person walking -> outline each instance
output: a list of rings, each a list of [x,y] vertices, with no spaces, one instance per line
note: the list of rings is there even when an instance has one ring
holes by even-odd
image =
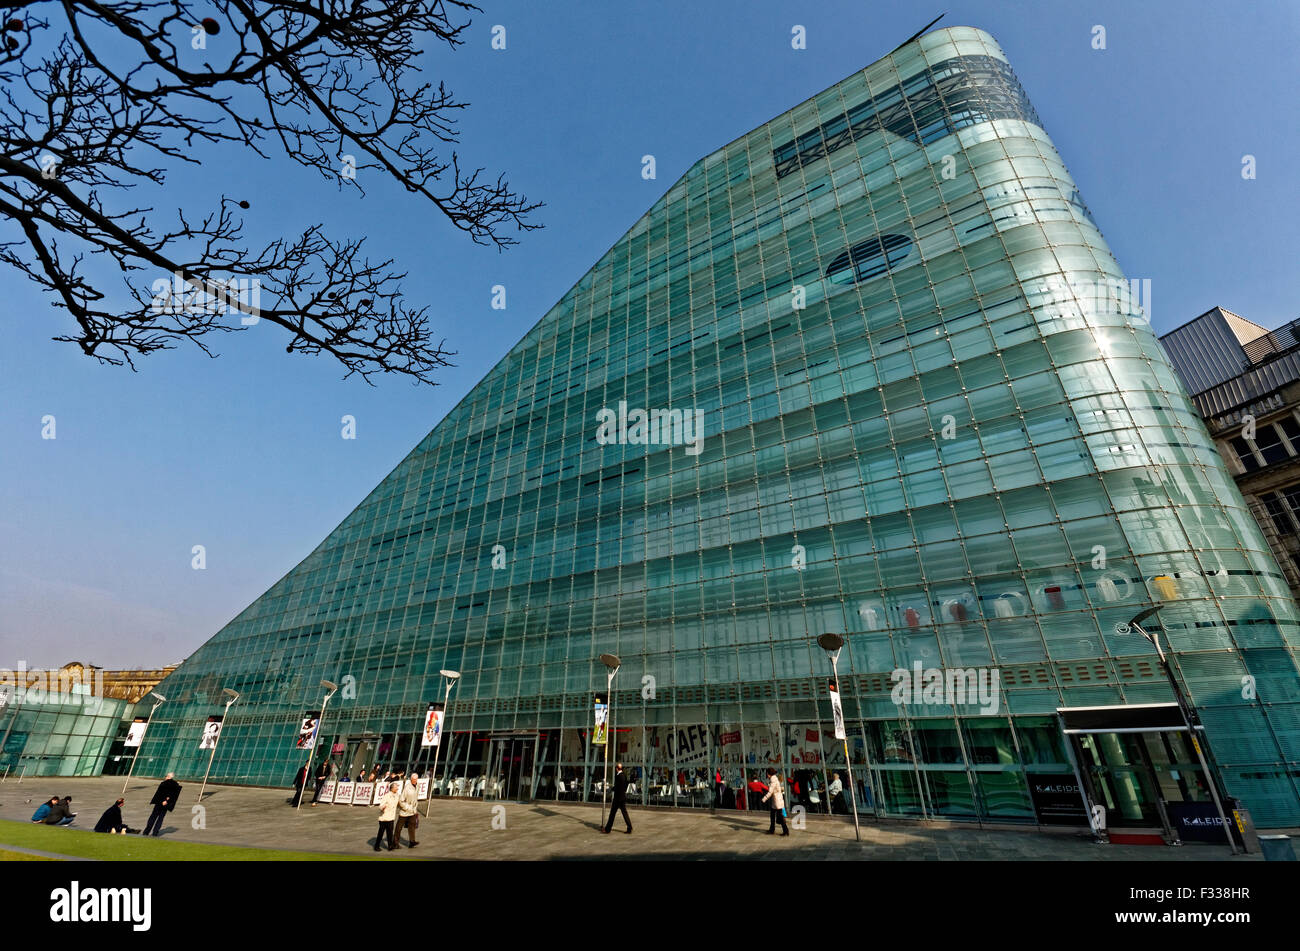
[[[162,834],[163,818],[174,809],[182,788],[174,779],[174,773],[169,772],[160,784],[151,801],[154,808],[148,820],[143,834],[147,835],[152,834],[156,837]]]
[[[381,842],[386,835],[389,851],[394,851],[397,847],[394,840],[394,826],[399,800],[399,789],[398,784],[392,783],[385,794],[381,798],[379,804],[380,812],[378,828],[375,842],[374,851],[381,852]]]
[[[766,802],[771,801],[770,807],[770,815],[771,819],[768,834],[774,834],[778,820],[783,830],[783,836],[789,836],[789,830],[785,817],[785,803],[783,785],[773,768],[769,767],[767,771],[768,779],[768,789],[761,801]]]
[[[832,781],[828,788],[828,793],[830,800],[830,811],[834,814],[843,814],[847,812],[844,804],[843,793],[843,786],[838,772],[832,773]]]
[[[315,775],[315,786],[313,798],[311,803],[312,807],[318,805],[321,796],[326,782],[327,782],[332,771],[332,764],[328,758],[323,760]]]
[[[622,764],[617,762],[613,796],[610,806],[608,820],[602,832],[606,834],[611,832],[616,810],[621,812],[626,825],[625,834],[631,834],[633,830],[626,806],[626,796],[629,781]]]
[[[301,799],[308,777],[308,770],[306,765],[302,765],[296,775],[294,783],[295,793],[290,804],[295,808],[299,806]]]
[[[93,831],[98,833],[125,834],[126,827],[122,817],[121,808],[124,803],[124,798],[118,798],[103,814],[95,826]]]
[[[396,843],[400,848],[401,840],[401,835],[404,828],[408,830],[408,837],[409,847],[414,848],[419,844],[416,840],[419,820],[418,803],[418,784],[419,774],[413,771],[402,789],[398,802],[397,818],[394,832]]]

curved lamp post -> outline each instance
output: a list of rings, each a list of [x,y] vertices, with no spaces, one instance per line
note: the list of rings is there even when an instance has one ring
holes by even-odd
[[[601,828],[604,829],[605,817],[605,807],[608,784],[609,751],[613,729],[613,713],[614,697],[612,691],[612,684],[617,673],[621,666],[621,659],[615,654],[608,653],[600,655],[600,659],[607,669],[607,693],[609,704],[607,715],[605,752],[602,785],[602,799]]]
[[[228,725],[227,720],[230,708],[240,697],[239,693],[229,688],[222,688],[223,693],[230,697],[225,706],[222,721],[222,731],[226,729]],[[204,792],[219,741],[219,736],[211,751],[209,762],[199,794],[198,802],[202,803]]]
[[[143,744],[143,737],[140,746],[137,746],[122,791],[122,796],[124,797],[137,760],[140,748]],[[151,721],[158,708],[168,699],[164,696],[155,692],[150,695],[155,701],[153,709],[150,712],[149,720]]]
[[[838,656],[844,643],[844,638],[834,633],[825,633],[817,638],[817,643],[826,653],[832,665],[836,693],[841,698],[837,666]],[[860,829],[856,803],[856,790],[849,751],[847,745],[847,736],[843,741],[843,745],[850,788],[850,793],[856,840],[860,842]]]
[[[1143,611],[1127,622],[1118,622],[1114,629],[1116,634],[1122,636],[1131,633],[1137,633],[1152,644],[1156,651],[1161,665],[1171,685],[1182,718],[1187,728],[1190,742],[1196,754],[1220,818],[1233,855],[1237,854],[1238,850],[1217,789],[1217,780],[1211,772],[1196,734],[1195,716],[1185,698],[1157,634],[1146,630],[1142,625],[1144,621],[1157,615],[1162,606],[1157,605]]]
[[[435,753],[433,765],[430,775],[429,796],[426,806],[426,819],[430,814],[436,783],[437,768],[443,739],[448,736],[447,725],[449,718],[449,698],[451,690],[461,676],[459,672],[454,670],[442,669],[439,674],[446,680],[442,726],[438,744],[435,748]]]
[[[337,684],[327,680],[322,680],[319,685],[327,690],[322,705],[321,715],[316,730],[315,738],[310,748],[304,777],[303,786],[297,797],[296,811],[300,811],[302,798],[306,791],[307,784],[311,779],[311,765],[314,757],[316,742],[324,736],[323,728],[325,717],[325,711],[329,700],[339,688]]]

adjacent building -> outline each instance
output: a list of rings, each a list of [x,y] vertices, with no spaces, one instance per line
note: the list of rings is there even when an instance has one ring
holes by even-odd
[[[1300,320],[1270,331],[1218,306],[1160,338],[1244,497],[1268,541],[1294,595],[1300,596]]]
[[[1205,805],[1206,781],[1183,732],[1104,733],[1065,743],[1057,709],[1167,703],[1173,696],[1149,643],[1122,626],[1150,605],[1163,608],[1149,625],[1171,644],[1177,676],[1203,722],[1222,788],[1245,801],[1260,825],[1300,824],[1300,628],[1288,581],[1156,337],[1113,289],[1124,277],[1001,48],[980,29],[950,28],[928,33],[694,164],[310,555],[189,657],[158,688],[168,697],[145,735],[137,773],[202,775],[210,756],[199,739],[235,690],[211,773],[215,782],[288,785],[306,756],[295,739],[335,683],[315,747],[344,773],[427,766],[421,731],[429,705],[445,697],[442,669],[458,671],[438,757],[440,791],[508,799],[597,799],[604,749],[592,743],[594,703],[609,683],[600,654],[617,654],[611,754],[633,771],[635,800],[652,805],[745,807],[744,785],[773,764],[800,786],[797,803],[824,810],[830,774],[854,765],[853,797],[864,814],[1048,822],[1052,797],[1082,776],[1117,825],[1154,825],[1160,802]],[[834,739],[821,633],[840,634],[846,740]]]

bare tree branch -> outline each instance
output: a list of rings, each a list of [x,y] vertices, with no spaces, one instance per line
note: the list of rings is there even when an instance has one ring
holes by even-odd
[[[251,250],[239,214],[249,203],[223,196],[196,218],[181,207],[167,227],[153,209],[122,201],[128,188],[163,185],[170,162],[200,163],[199,147],[237,146],[269,159],[275,152],[341,186],[360,187],[355,173],[375,170],[433,208],[476,243],[503,249],[517,242],[513,234],[541,227],[530,219],[540,205],[514,192],[504,177],[461,168],[455,117],[465,107],[441,83],[417,82],[421,40],[457,48],[476,6],[459,0],[212,0],[201,5],[179,0],[0,0],[0,215],[11,227],[0,231],[0,260],[36,283],[75,321],[76,332],[56,336],[104,363],[134,365],[133,358],[191,341],[210,356],[209,335],[236,331],[263,320],[288,330],[287,352],[329,353],[355,374],[400,373],[425,383],[453,354],[431,336],[426,308],[407,304],[393,260],[370,262],[361,239],[331,238],[319,224]],[[124,279],[121,292],[99,286],[86,263],[109,260]]]

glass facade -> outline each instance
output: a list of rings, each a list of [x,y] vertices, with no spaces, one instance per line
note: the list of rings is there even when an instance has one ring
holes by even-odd
[[[1056,707],[1167,701],[1171,692],[1146,641],[1114,627],[1157,602],[1181,680],[1200,713],[1225,786],[1264,824],[1300,823],[1300,629],[1285,579],[1147,324],[1074,291],[1123,276],[999,46],[982,30],[935,30],[696,163],[308,557],[204,645],[158,687],[169,699],[146,734],[137,773],[203,774],[203,721],[222,710],[222,687],[238,690],[212,770],[214,781],[288,785],[304,757],[293,743],[304,711],[321,709],[322,678],[341,684],[325,713],[322,744],[342,769],[421,767],[419,733],[428,703],[442,700],[441,667],[463,672],[452,694],[438,775],[454,795],[598,800],[602,749],[589,743],[595,695],[606,690],[605,651],[623,658],[613,694],[614,751],[631,769],[635,800],[650,805],[754,807],[746,787],[772,764],[800,785],[794,800],[817,812],[832,806],[828,786],[850,757],[861,812],[1033,822],[1029,774],[1070,773]],[[947,695],[898,700],[894,672],[920,668],[993,673],[1001,687],[994,710]],[[828,659],[813,639],[826,631],[846,638],[839,666],[848,740],[831,739]]]
[[[7,778],[51,775],[84,776],[118,771],[117,764],[128,762],[131,750],[123,750],[123,742],[134,714],[135,705],[127,701],[91,695],[87,692],[65,693],[17,688],[14,700],[0,711],[0,770]]]

